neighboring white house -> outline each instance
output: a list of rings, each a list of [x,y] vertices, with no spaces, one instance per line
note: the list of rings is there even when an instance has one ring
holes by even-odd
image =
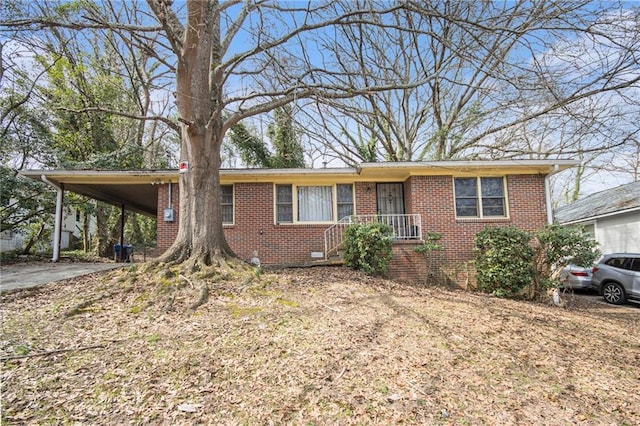
[[[600,244],[600,249],[603,253],[627,252],[640,253],[640,181],[638,181],[603,191],[590,195],[571,204],[558,208],[555,212],[555,221],[562,225],[578,224],[586,227]]]
[[[81,237],[84,224],[84,213],[78,209],[74,208],[69,208],[63,215],[61,234],[61,249],[67,249],[71,248],[73,237],[77,238]],[[88,227],[89,236],[88,237],[91,241],[92,234],[95,233],[97,226],[95,216],[89,216]]]
[[[21,233],[10,230],[6,230],[1,232],[0,233],[0,252],[9,251],[14,250],[23,246],[23,237]]]
[[[80,238],[84,221],[83,214],[79,209],[72,208],[64,210],[60,244],[62,250],[71,248],[73,237]],[[22,232],[17,230],[8,230],[0,233],[0,252],[22,249],[28,240],[28,236]],[[95,217],[89,217],[89,232],[92,233],[96,231],[96,224]]]

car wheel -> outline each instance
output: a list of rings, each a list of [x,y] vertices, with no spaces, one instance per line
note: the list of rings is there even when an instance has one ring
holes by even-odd
[[[611,283],[606,283],[603,287],[602,293],[604,298],[606,302],[617,305],[621,304],[625,302],[625,295],[623,287],[619,284],[610,282]]]

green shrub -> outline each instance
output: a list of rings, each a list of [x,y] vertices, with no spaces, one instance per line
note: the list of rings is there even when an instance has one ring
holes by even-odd
[[[475,245],[478,288],[482,291],[489,292],[502,297],[523,296],[522,289],[528,286],[526,297],[539,299],[549,288],[559,285],[556,275],[565,264],[570,263],[586,267],[590,266],[600,253],[596,248],[597,242],[580,227],[565,227],[557,225],[547,225],[537,231],[530,233],[511,226],[486,228],[475,236]]]
[[[534,272],[532,267],[533,251],[529,243],[531,238],[529,233],[513,226],[507,227],[487,227],[476,235],[474,239],[476,256],[475,263],[476,263],[478,288],[482,291],[494,294],[501,297],[513,297],[519,293],[521,289],[530,284],[534,276]]]
[[[563,226],[555,225],[547,225],[536,232],[533,239],[534,253],[534,267],[536,274],[534,282],[535,292],[539,293],[546,289],[560,285],[556,278],[562,267],[569,263],[584,267],[590,267],[601,254],[597,247],[598,243],[585,230],[583,226]]]
[[[386,273],[388,264],[392,256],[393,228],[386,224],[376,222],[367,224],[359,223],[348,226],[345,231],[344,254],[344,259],[348,267],[365,272],[370,275],[382,275]]]
[[[416,246],[413,250],[417,253],[422,254],[425,260],[426,271],[425,278],[425,284],[429,284],[431,277],[435,275],[437,269],[436,265],[439,263],[435,253],[441,253],[443,249],[442,245],[438,243],[442,236],[442,234],[437,232],[430,231],[425,233],[423,244]]]
[[[425,254],[425,255],[434,251],[439,251],[443,250],[443,247],[437,243],[442,237],[441,233],[430,231],[425,233],[424,238],[424,243],[415,247],[414,251],[418,253]]]

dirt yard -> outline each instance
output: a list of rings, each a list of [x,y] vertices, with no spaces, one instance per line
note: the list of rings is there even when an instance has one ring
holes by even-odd
[[[2,295],[2,424],[202,424],[387,425],[391,424],[496,425],[629,425],[640,424],[640,307],[615,307],[579,298],[565,307],[505,300],[483,295],[443,289],[409,286],[364,276],[342,268],[312,268],[263,273],[253,281],[209,283],[208,302],[194,310],[187,309],[199,291],[188,279],[180,290],[170,291],[163,280],[132,279],[131,271],[115,271]]]

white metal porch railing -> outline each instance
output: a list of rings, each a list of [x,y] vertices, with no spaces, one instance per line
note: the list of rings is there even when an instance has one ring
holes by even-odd
[[[378,222],[390,225],[393,229],[393,238],[397,240],[422,240],[422,232],[421,215],[417,214],[378,214],[374,215],[367,215],[349,216],[342,219],[327,229],[324,234],[325,244],[325,259],[327,259],[333,254],[338,252],[343,245],[344,241],[344,230],[350,225],[356,223],[365,223]]]

